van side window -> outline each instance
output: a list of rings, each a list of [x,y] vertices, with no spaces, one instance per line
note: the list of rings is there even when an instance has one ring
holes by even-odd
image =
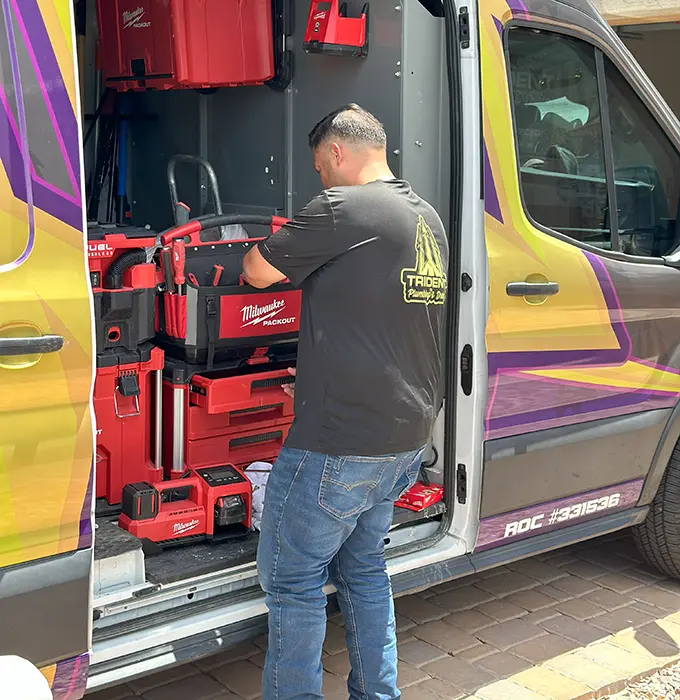
[[[637,255],[657,257],[670,253],[680,242],[680,232],[678,224],[680,185],[680,155],[644,104],[611,61],[605,57],[605,69],[611,128],[614,172],[616,184],[619,234],[622,252]]]
[[[526,209],[535,222],[584,243],[611,250],[611,233],[608,212],[608,199],[595,53],[594,47],[578,39],[533,29],[512,28],[507,36],[521,185]]]

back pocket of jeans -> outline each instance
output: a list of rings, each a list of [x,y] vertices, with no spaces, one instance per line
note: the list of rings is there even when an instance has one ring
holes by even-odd
[[[332,456],[326,456],[319,491],[318,500],[320,507],[336,517],[343,519],[359,514],[367,505],[372,492],[380,486],[385,473],[393,464],[396,459],[395,455],[376,457]]]

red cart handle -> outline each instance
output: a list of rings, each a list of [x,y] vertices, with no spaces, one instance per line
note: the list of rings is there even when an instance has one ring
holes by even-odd
[[[188,237],[193,244],[191,239],[204,230],[237,224],[250,224],[268,226],[273,234],[289,221],[283,217],[275,216],[247,215],[215,215],[193,220],[181,226],[168,229],[161,234],[160,239],[163,246],[168,245],[171,241]]]

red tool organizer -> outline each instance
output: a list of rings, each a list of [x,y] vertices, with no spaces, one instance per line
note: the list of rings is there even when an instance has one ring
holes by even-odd
[[[161,258],[165,283],[158,315],[159,340],[168,354],[193,364],[203,364],[210,370],[214,361],[238,348],[254,347],[297,338],[302,294],[285,281],[263,290],[246,285],[241,276],[243,257],[261,238],[231,241],[202,241],[200,235],[203,230],[233,223],[266,226],[273,234],[287,221],[279,217],[221,215],[193,221],[161,234]]]

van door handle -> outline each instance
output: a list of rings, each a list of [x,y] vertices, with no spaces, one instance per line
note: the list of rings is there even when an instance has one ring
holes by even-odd
[[[509,282],[506,287],[506,292],[508,296],[515,297],[550,296],[557,294],[559,291],[559,284],[555,282]]]
[[[44,336],[26,337],[12,337],[6,338],[0,337],[0,356],[15,356],[52,353],[60,351],[64,345],[64,337],[55,335],[42,335]]]

